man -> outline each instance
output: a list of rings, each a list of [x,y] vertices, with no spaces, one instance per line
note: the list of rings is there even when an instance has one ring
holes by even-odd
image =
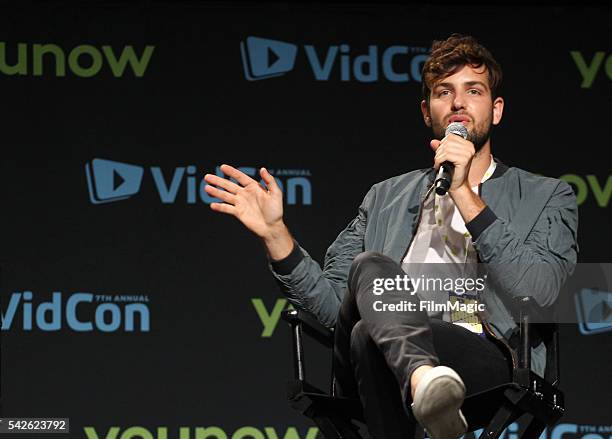
[[[574,193],[568,184],[505,165],[491,155],[491,129],[501,121],[505,102],[497,93],[503,75],[497,61],[474,38],[454,34],[446,40],[434,42],[430,58],[423,66],[423,99],[421,106],[425,124],[433,130],[432,148],[435,152],[433,168],[413,171],[375,184],[365,197],[357,215],[341,233],[327,251],[323,270],[293,239],[283,221],[282,194],[273,177],[262,167],[260,174],[268,189],[229,165],[222,165],[221,170],[240,184],[212,175],[205,175],[207,193],[225,202],[210,204],[213,210],[233,215],[264,241],[270,260],[270,268],[284,293],[295,306],[311,311],[325,326],[335,326],[335,370],[340,393],[361,398],[370,434],[377,439],[411,437],[415,426],[411,413],[433,439],[457,438],[467,430],[460,408],[466,393],[471,394],[511,379],[511,365],[501,346],[510,343],[516,327],[510,312],[512,296],[529,294],[543,307],[553,304],[565,279],[573,271],[577,258],[577,208]],[[440,263],[463,270],[474,267],[479,262],[486,264],[486,292],[476,298],[486,304],[486,313],[479,313],[466,323],[415,308],[402,312],[380,312],[375,302],[383,297],[387,305],[416,304],[422,297],[405,293],[397,283],[381,293],[374,290],[379,280],[400,278],[420,263]],[[437,171],[444,161],[455,165],[447,195],[436,195],[432,190]],[[532,370],[544,374],[544,345],[533,348]],[[447,125],[458,121],[468,130],[467,139],[455,134],[444,135]],[[468,304],[469,298],[455,294],[452,299]]]

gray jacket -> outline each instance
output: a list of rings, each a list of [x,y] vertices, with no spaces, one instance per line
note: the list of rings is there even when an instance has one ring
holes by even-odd
[[[508,167],[496,159],[497,166],[493,176],[479,186],[479,194],[488,206],[466,226],[471,235],[480,262],[487,264],[486,293],[482,297],[486,305],[488,326],[496,337],[508,340],[517,326],[511,315],[511,296],[530,295],[542,306],[547,307],[554,303],[565,280],[573,272],[577,259],[578,246],[577,241],[578,213],[575,195],[570,185],[560,180],[541,176],[513,167]],[[411,172],[385,180],[372,186],[358,209],[358,214],[339,235],[327,250],[323,270],[297,242],[292,253],[286,259],[270,263],[270,268],[283,293],[293,305],[311,312],[325,325],[330,327],[334,326],[345,290],[349,269],[354,258],[363,251],[375,251],[386,255],[401,264],[418,226],[423,199],[435,176],[433,168]],[[532,350],[532,370],[543,376],[545,365],[545,346],[541,344]]]

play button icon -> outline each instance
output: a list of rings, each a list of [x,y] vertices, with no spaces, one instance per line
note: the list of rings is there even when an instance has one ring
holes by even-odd
[[[292,70],[294,67],[297,51],[297,46],[293,44],[281,41],[261,38],[257,37],[247,37],[246,42],[242,41],[240,45],[244,71],[246,79],[250,81],[258,80],[282,75]]]
[[[126,181],[117,171],[113,169],[113,192],[117,193],[118,191],[119,193],[118,188]]]
[[[280,58],[271,47],[267,47],[267,54],[268,58],[267,60],[268,70],[275,70],[274,64],[278,61],[280,60]]]
[[[144,171],[142,167],[114,161],[102,159],[93,159],[90,163],[86,163],[85,168],[90,198],[92,204],[98,204],[111,202],[125,199],[134,195],[139,192]]]

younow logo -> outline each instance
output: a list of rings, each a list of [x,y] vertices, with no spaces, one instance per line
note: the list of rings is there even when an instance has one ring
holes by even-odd
[[[158,427],[154,430],[150,430],[144,427],[138,426],[129,427],[123,430],[119,427],[115,426],[111,427],[103,434],[97,431],[95,427],[87,426],[84,429],[87,439],[167,439],[170,437],[178,439],[264,439],[308,439],[313,439],[317,438],[318,432],[318,428],[314,427],[309,428],[304,436],[300,435],[295,427],[289,427],[282,435],[273,427],[264,427],[263,431],[257,428],[250,426],[241,427],[237,429],[232,433],[228,433],[221,428],[216,426],[206,427],[178,427],[178,435],[172,433],[169,437],[169,427]]]
[[[587,199],[589,193],[592,193],[598,206],[604,208],[608,206],[612,192],[612,175],[608,176],[606,181],[603,187],[596,175],[587,175],[584,177],[574,174],[566,174],[558,178],[572,185],[576,194],[576,199],[579,206],[583,204]]]
[[[100,48],[90,45],[79,45],[68,51],[55,44],[38,44],[18,43],[9,55],[5,42],[0,42],[0,73],[7,75],[19,75],[48,76],[65,77],[69,71],[75,76],[86,78],[97,76],[105,65],[109,68],[114,77],[121,77],[130,71],[137,77],[144,76],[154,51],[155,46],[147,46],[138,54],[132,45],[124,46],[119,52],[106,44]]]
[[[260,320],[262,327],[262,331],[260,335],[261,338],[268,338],[272,336],[281,318],[281,313],[285,310],[294,309],[292,305],[288,303],[287,299],[283,298],[277,298],[271,310],[268,310],[262,298],[251,298],[251,303]]]
[[[90,200],[94,204],[100,204],[118,201],[130,198],[137,194],[140,190],[145,171],[145,167],[97,158],[85,164],[85,170]],[[159,167],[150,167],[149,170],[155,187],[162,203],[169,204],[177,202],[179,192],[184,188],[185,202],[189,204],[195,204],[198,198],[206,204],[221,201],[205,193],[204,186],[203,173],[201,178],[196,176],[196,166],[190,165],[183,167],[177,167],[170,171],[165,172]],[[270,169],[281,189],[285,192],[287,205],[299,204],[306,205],[312,205],[312,191],[309,170]],[[257,177],[257,169],[253,167],[239,167],[238,169],[252,177]],[[216,175],[224,177],[218,165],[215,171]],[[278,176],[287,177],[284,183]],[[298,194],[301,194],[301,198],[298,204]]]
[[[120,331],[131,332],[148,332],[150,328],[150,316],[148,295],[94,295],[90,293],[80,292],[65,296],[60,292],[53,292],[51,301],[35,303],[32,291],[13,292],[8,302],[7,307],[2,313],[2,331],[9,331],[19,325],[23,331],[31,331],[35,328],[45,332],[58,331],[66,327],[77,332],[89,332],[93,331],[108,332],[116,332]],[[18,323],[18,314],[22,317]]]
[[[602,51],[595,52],[588,64],[581,51],[571,51],[570,54],[582,78],[581,88],[591,88],[597,74],[602,70],[602,65],[608,80],[612,79],[612,54],[606,57],[606,53]]]
[[[312,45],[304,45],[303,49],[308,63],[316,81],[329,81],[332,77],[332,72],[337,65],[340,81],[377,82],[381,76],[392,82],[398,82],[421,81],[421,67],[428,57],[428,48],[397,45],[384,48],[374,45],[369,45],[367,53],[358,55],[352,54],[349,44],[331,45],[323,50],[316,48]],[[284,75],[294,69],[298,51],[298,45],[282,41],[250,36],[240,43],[241,56],[245,78],[250,81],[260,80]],[[400,64],[402,68],[397,69]]]

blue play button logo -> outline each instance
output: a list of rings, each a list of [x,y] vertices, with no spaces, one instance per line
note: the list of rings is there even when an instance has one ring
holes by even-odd
[[[144,171],[142,167],[119,162],[102,159],[93,159],[90,163],[86,163],[85,168],[90,198],[92,203],[97,204],[112,202],[129,198],[139,192]]]
[[[244,40],[240,44],[243,66],[246,80],[252,81],[280,76],[292,70],[294,67],[297,51],[297,45],[280,41],[255,37],[248,37],[245,44]]]
[[[578,318],[580,332],[585,335],[608,331],[612,331],[612,292],[585,288],[575,295],[575,301]]]

